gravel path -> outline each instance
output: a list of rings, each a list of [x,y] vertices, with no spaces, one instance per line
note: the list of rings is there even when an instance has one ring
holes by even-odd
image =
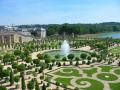
[[[103,84],[104,84],[104,89],[102,90],[111,90],[109,84],[110,83],[116,83],[120,82],[120,78],[119,75],[115,74],[114,71],[114,70],[118,68],[113,68],[113,69],[109,71],[111,72],[102,72],[100,67],[97,67],[100,65],[95,65],[93,68],[97,68],[97,73],[93,74],[92,77],[88,77],[85,73],[83,73],[82,69],[86,69],[86,68],[82,67],[83,68],[79,67],[81,68],[76,67],[72,67],[72,68],[77,70],[80,72],[78,73],[82,75],[82,77],[81,76],[79,77],[73,76],[69,76],[65,77],[67,76],[61,76],[53,74],[57,71],[61,71],[59,72],[65,73],[62,68],[59,69],[51,72],[49,73],[48,74],[53,76],[52,81],[53,82],[55,83],[55,79],[59,77],[60,78],[73,78],[70,82],[71,84],[72,85],[67,87],[73,89],[76,87],[81,88],[86,88],[91,86],[91,83],[86,81],[83,81],[79,84],[83,84],[83,87],[82,85],[78,85],[76,82],[76,80],[81,79],[79,78],[87,78],[99,81],[100,82]],[[98,78],[97,77],[98,73],[99,75],[101,73],[109,73],[114,75],[118,77],[118,79],[113,81],[108,81],[102,80]],[[70,72],[66,72],[70,74],[71,73],[73,72],[71,70]],[[91,69],[93,67],[89,67],[91,68],[89,68],[87,69]],[[67,68],[69,68],[68,66]]]

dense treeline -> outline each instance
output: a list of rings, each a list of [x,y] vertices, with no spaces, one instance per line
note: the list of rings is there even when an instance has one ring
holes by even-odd
[[[28,28],[32,28],[36,27],[38,28],[43,27],[47,29],[47,35],[61,34],[66,33],[66,34],[70,34],[74,33],[75,34],[80,34],[78,35],[83,34],[92,34],[104,32],[111,32],[120,31],[120,23],[110,22],[109,23],[105,23],[93,24],[67,24],[69,23],[61,24],[56,24],[42,25],[37,24],[35,25],[22,25],[18,27],[25,28],[25,27]]]

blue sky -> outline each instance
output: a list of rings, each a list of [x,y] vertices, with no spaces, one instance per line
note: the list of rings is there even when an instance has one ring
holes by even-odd
[[[120,22],[120,0],[0,0],[0,25],[7,25],[16,24],[14,25],[23,24],[51,24],[60,23],[58,24],[65,23],[90,23],[109,22]]]

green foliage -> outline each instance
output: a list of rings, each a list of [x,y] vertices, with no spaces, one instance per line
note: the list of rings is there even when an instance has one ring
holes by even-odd
[[[4,86],[0,86],[0,90],[6,90],[8,89]]]
[[[5,63],[10,62],[10,53],[9,55],[8,53],[4,55],[3,58],[3,62]]]
[[[47,64],[51,62],[50,58],[46,58],[45,61],[46,65]]]
[[[51,76],[47,76],[45,79],[45,81],[50,82],[52,77]]]
[[[40,66],[40,60],[39,59],[35,59],[34,58],[33,63],[37,65],[35,66]]]
[[[35,90],[40,90],[39,84],[37,80],[35,82]]]
[[[80,58],[85,59],[86,59],[87,55],[86,53],[81,53]]]
[[[42,73],[44,69],[44,67],[42,66],[39,71],[39,73]]]
[[[44,59],[44,55],[39,53],[40,54],[37,54],[38,59],[41,59],[39,60]]]
[[[75,65],[76,66],[80,65],[79,64],[78,60]]]
[[[0,64],[0,78],[4,77],[3,76],[3,66],[4,65]]]
[[[22,52],[20,56],[21,59],[24,60],[26,56],[25,57],[25,53]]]
[[[12,67],[13,69],[17,69],[18,65],[17,61],[16,63],[15,61],[13,64],[12,62]]]
[[[44,78],[43,74],[41,77],[40,75],[40,79],[43,80]]]
[[[10,84],[13,85],[14,83],[14,75],[11,69],[10,76]]]
[[[46,90],[46,85],[44,84],[43,83],[42,90]]]
[[[87,59],[90,60],[91,60],[91,56],[88,56]]]
[[[4,65],[0,64],[0,73],[3,69],[3,66]]]
[[[14,55],[19,56],[21,54],[21,50],[15,50],[14,53]]]
[[[98,55],[94,52],[89,54],[91,54],[91,57],[96,57]]]
[[[47,54],[45,54],[44,57],[44,59],[50,59],[51,57]]]
[[[15,55],[11,54],[10,56],[10,60],[11,62],[15,61]]]
[[[66,57],[69,57],[67,58],[71,60],[74,59],[74,54],[70,54]]]
[[[75,60],[78,61],[81,59],[79,57],[75,57]]]
[[[30,81],[29,82],[27,85],[27,88],[30,90],[34,89],[34,87],[35,83],[33,79]]]
[[[58,67],[62,66],[61,65],[61,62],[58,62]]]
[[[59,86],[61,84],[58,82],[56,82],[56,86]]]
[[[27,56],[25,60],[28,64],[29,63],[32,61],[32,58],[29,56]]]
[[[23,54],[27,57],[29,55],[30,51],[29,50],[25,48]]]
[[[99,24],[67,24],[57,25],[60,27],[55,31],[59,33],[59,34],[63,34],[64,32],[68,34],[73,34],[71,33],[78,34],[92,34],[100,32],[106,32],[109,31],[107,32],[114,31],[120,31],[120,29],[119,25],[118,25],[114,23],[114,25],[113,25],[110,23],[106,24],[108,23],[101,24],[103,23]],[[49,32],[49,29],[48,30]]]
[[[20,80],[20,76],[14,76],[14,80],[16,83]]]
[[[17,70],[21,72],[22,71],[24,71],[26,69],[25,64],[20,64],[19,66],[18,64]]]
[[[57,53],[55,56],[55,59],[59,59],[60,57],[59,53],[58,55]]]
[[[4,57],[0,55],[0,60],[4,59],[2,58]]]
[[[57,34],[59,29],[60,29],[59,25],[55,24],[54,25],[50,25],[48,26],[47,35],[52,35]]]
[[[88,60],[86,64],[89,65],[92,63],[89,61]]]
[[[53,67],[50,63],[49,68],[49,70],[52,70],[52,66]]]
[[[8,77],[10,74],[10,70],[5,69],[4,71],[3,69],[3,75],[4,77]]]
[[[66,62],[64,61],[67,61],[67,59],[68,58],[64,57],[63,56],[62,61]]]
[[[22,90],[26,90],[25,79],[24,80],[24,75],[22,75],[21,84],[21,86]]]
[[[40,66],[44,68],[43,69],[47,68],[47,64],[43,62],[40,62]]]
[[[62,34],[62,36],[64,32],[67,34],[73,34],[71,33],[78,34],[91,34],[103,32],[107,32],[120,31],[120,23],[109,22],[107,23],[91,24],[67,24],[69,23],[61,24],[56,24],[42,25],[34,24],[36,25],[21,25],[17,27],[27,28],[25,27],[30,28],[28,27],[33,28],[35,27],[40,28],[42,26],[46,28],[47,30],[47,34],[48,36],[58,34]],[[31,31],[31,34],[35,36],[37,36],[37,32],[38,30],[34,31]]]

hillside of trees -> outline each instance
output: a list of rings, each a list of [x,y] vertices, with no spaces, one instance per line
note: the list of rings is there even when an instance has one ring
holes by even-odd
[[[109,22],[105,23],[91,24],[67,24],[69,23],[61,24],[54,24],[42,25],[38,24],[32,25],[21,25],[17,27],[24,28],[34,28],[34,27],[38,28],[42,27],[46,28],[47,32],[47,34],[48,36],[56,34],[59,34],[60,35],[64,33],[68,34],[72,34],[72,33],[80,35],[83,34],[93,34],[105,32],[115,32],[120,31],[120,23],[112,22]],[[35,31],[32,31],[32,33],[35,33]]]

